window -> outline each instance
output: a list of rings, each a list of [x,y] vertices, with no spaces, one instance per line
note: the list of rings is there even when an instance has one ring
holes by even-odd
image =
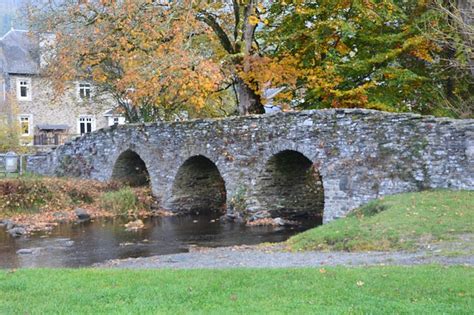
[[[18,79],[17,80],[17,98],[20,100],[31,100],[31,79],[29,78],[20,78]]]
[[[91,85],[88,83],[79,83],[78,86],[78,94],[81,99],[90,99],[91,97]]]
[[[82,116],[84,117],[80,117],[78,121],[78,133],[82,135],[86,133],[89,133],[95,130],[95,120],[93,117],[89,116]]]
[[[31,133],[31,115],[20,115],[19,118],[20,123],[20,127],[21,135],[24,136],[29,136]]]
[[[125,117],[119,116],[110,116],[107,118],[108,122],[108,126],[119,125],[125,124]]]

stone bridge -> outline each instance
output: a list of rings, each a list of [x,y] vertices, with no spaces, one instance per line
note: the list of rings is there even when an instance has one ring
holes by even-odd
[[[32,157],[27,161],[30,171],[47,175],[72,176],[106,181],[112,179],[125,181],[134,185],[149,183],[155,196],[164,208],[182,212],[205,211],[241,212],[244,216],[261,215],[281,216],[288,218],[314,216],[326,222],[345,215],[352,209],[380,196],[432,188],[474,189],[474,120],[458,120],[408,114],[393,114],[368,110],[335,110],[310,111],[210,120],[196,120],[185,122],[123,125],[100,130],[69,142],[46,155]]]

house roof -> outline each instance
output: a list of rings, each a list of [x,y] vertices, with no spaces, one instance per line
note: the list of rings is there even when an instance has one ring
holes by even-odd
[[[116,108],[112,108],[104,112],[103,115],[105,117],[122,117],[123,115],[119,109],[118,107],[114,107]]]
[[[278,88],[269,88],[265,90],[264,91],[263,97],[267,100],[267,102],[264,106],[265,113],[269,113],[278,112],[282,111],[281,107],[277,105],[274,104],[274,98],[280,93],[286,89],[285,87],[280,87]]]
[[[35,40],[28,31],[12,29],[0,38],[0,71],[12,74],[26,74],[28,75],[39,74],[39,46],[36,40]]]

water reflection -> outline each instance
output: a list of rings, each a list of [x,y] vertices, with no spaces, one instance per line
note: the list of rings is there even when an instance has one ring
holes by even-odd
[[[4,231],[0,229],[0,268],[35,267],[76,267],[87,266],[110,259],[151,256],[187,252],[190,246],[194,245],[208,247],[257,244],[263,242],[277,242],[285,240],[295,233],[314,226],[315,222],[306,222],[305,226],[294,228],[250,227],[240,224],[219,222],[215,216],[209,215],[185,216],[153,218],[144,221],[146,228],[137,232],[130,232],[125,230],[124,225],[126,221],[119,219],[99,220],[85,224],[62,224],[49,234],[40,233],[27,238],[14,239],[8,236]]]

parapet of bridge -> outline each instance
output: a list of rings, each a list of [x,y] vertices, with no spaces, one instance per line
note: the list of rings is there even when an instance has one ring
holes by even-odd
[[[397,193],[441,188],[474,190],[474,120],[459,120],[409,114],[395,114],[369,110],[334,109],[218,119],[195,120],[187,122],[122,125],[100,130],[72,141],[43,156],[33,156],[28,161],[29,171],[46,175],[69,176],[95,179],[105,181],[112,179],[125,181],[133,185],[150,184],[154,195],[160,200],[162,207],[181,212],[206,211],[240,212],[246,216],[281,216],[290,218],[311,216],[320,217],[326,222],[346,215],[350,210],[378,197]]]

